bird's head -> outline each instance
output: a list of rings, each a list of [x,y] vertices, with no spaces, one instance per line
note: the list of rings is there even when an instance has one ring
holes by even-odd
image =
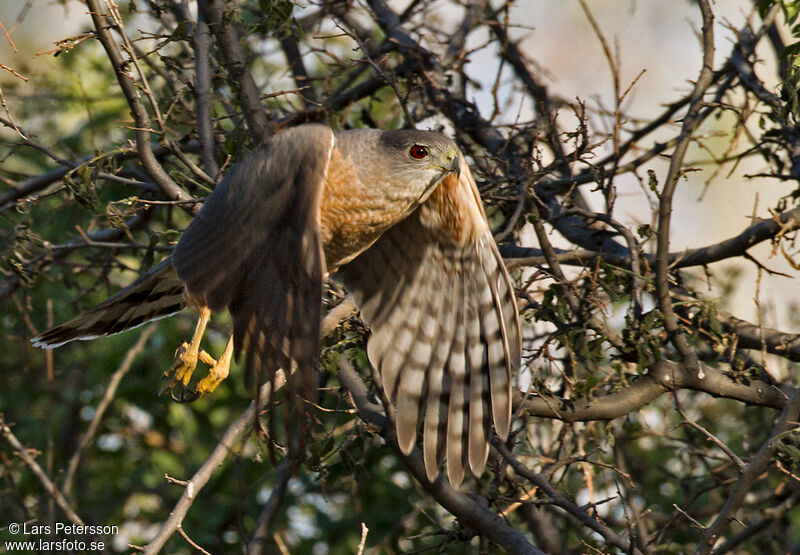
[[[425,181],[428,185],[425,192],[428,192],[448,175],[454,173],[458,176],[461,170],[461,158],[457,145],[451,139],[440,133],[431,131],[409,130],[393,130],[382,133],[379,141],[380,147],[384,152],[389,166],[397,177],[415,181]]]

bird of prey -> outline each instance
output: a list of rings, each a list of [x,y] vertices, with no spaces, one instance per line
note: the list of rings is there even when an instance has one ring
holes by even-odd
[[[244,351],[245,367],[257,377],[273,377],[278,368],[286,370],[288,395],[310,397],[315,393],[323,280],[329,275],[339,279],[352,294],[371,333],[367,346],[368,360],[380,374],[385,395],[395,409],[398,444],[405,455],[414,450],[420,427],[427,477],[433,482],[445,460],[448,478],[455,487],[462,482],[466,466],[479,476],[486,465],[492,428],[503,441],[508,437],[511,414],[511,377],[521,362],[520,331],[513,287],[492,237],[473,176],[455,142],[437,132],[413,130],[349,130],[335,133],[325,125],[307,124],[278,133],[245,156],[218,185],[182,235],[172,255],[135,282],[89,312],[32,339],[35,345],[49,349],[73,340],[116,333],[174,313],[189,305],[200,308],[200,319],[192,341],[183,345],[172,369],[173,379],[187,387],[198,358],[213,368],[196,386],[195,396],[212,391],[227,375],[232,353]],[[198,348],[211,312],[228,309],[232,317],[233,333],[219,361]]]

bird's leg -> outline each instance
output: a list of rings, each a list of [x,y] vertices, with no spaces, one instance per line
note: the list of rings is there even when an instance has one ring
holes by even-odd
[[[218,385],[228,376],[233,352],[233,336],[231,335],[228,340],[224,351],[218,360],[214,361],[214,359],[209,356],[210,361],[203,359],[203,362],[207,364],[211,367],[208,374],[196,385],[195,392],[198,397],[202,396],[215,390]]]
[[[160,390],[160,395],[180,384],[180,392],[172,394],[174,400],[181,402],[191,402],[206,394],[211,392],[228,376],[233,352],[233,336],[229,337],[226,347],[221,357],[217,360],[199,347],[212,312],[208,307],[200,307],[200,315],[191,342],[183,342],[176,352],[176,360],[168,370],[164,372],[164,376],[167,380]],[[189,389],[188,385],[199,360],[210,367],[209,373],[197,383],[194,389]]]
[[[190,343],[183,342],[176,352],[176,359],[170,368],[164,372],[163,377],[168,379],[160,389],[159,394],[163,393],[180,383],[183,389],[188,385],[199,359],[208,364],[216,362],[204,351],[200,349],[200,344],[211,314],[210,308],[204,306],[200,308],[200,315]],[[186,400],[182,393],[179,400]]]

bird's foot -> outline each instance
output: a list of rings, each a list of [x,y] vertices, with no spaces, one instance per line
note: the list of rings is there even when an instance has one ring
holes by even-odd
[[[160,395],[170,391],[173,399],[179,402],[190,402],[199,397],[188,386],[199,361],[208,364],[214,364],[214,360],[207,352],[187,342],[183,342],[175,352],[175,360],[169,369],[164,372],[162,378],[164,380],[159,390]]]
[[[204,350],[185,342],[176,350],[176,359],[170,368],[163,373],[164,382],[159,390],[159,394],[163,394],[169,391],[174,400],[182,403],[191,402],[215,390],[218,385],[228,376],[232,354],[232,340],[229,340],[228,345],[218,361]],[[209,372],[193,389],[188,385],[199,361],[209,366]]]
[[[225,350],[217,361],[210,357],[211,362],[203,361],[210,366],[209,373],[196,385],[195,392],[199,397],[214,391],[221,382],[228,376],[233,352],[232,336],[228,341]]]

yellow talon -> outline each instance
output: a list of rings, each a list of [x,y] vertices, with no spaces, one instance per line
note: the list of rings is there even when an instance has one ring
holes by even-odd
[[[233,350],[233,341],[231,336],[228,341],[225,350],[219,360],[215,360],[209,353],[199,347],[210,317],[210,309],[203,306],[191,342],[183,342],[176,351],[176,359],[170,368],[162,375],[168,380],[160,387],[159,394],[171,391],[180,383],[180,392],[176,395],[173,391],[172,398],[180,402],[191,402],[202,396],[215,390],[218,385],[228,376]],[[210,367],[209,373],[199,382],[193,390],[188,388],[193,373],[199,361]]]
[[[174,374],[176,380],[185,386],[189,383],[198,361],[198,353],[196,349],[192,349],[185,341],[178,350],[179,353],[176,360],[170,369],[170,373]]]
[[[230,364],[233,352],[233,340],[230,336],[223,353],[219,359],[215,361],[210,356],[211,362],[203,361],[211,367],[208,374],[196,385],[195,392],[199,397],[214,391],[218,386],[229,374]]]
[[[209,366],[214,366],[217,362],[211,355],[201,348],[198,355],[200,361]]]
[[[159,394],[162,394],[171,389],[179,383],[183,386],[187,386],[190,381],[198,361],[198,352],[196,348],[193,349],[191,343],[183,342],[176,351],[176,358],[171,367],[164,372],[162,377],[168,380],[160,387]]]

